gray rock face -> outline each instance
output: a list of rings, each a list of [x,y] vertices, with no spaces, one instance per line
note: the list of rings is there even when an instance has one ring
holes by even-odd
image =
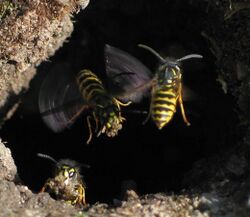
[[[11,3],[7,0],[5,0],[0,3],[0,73],[0,124],[11,116],[15,110],[20,99],[20,95],[28,89],[30,80],[33,78],[36,73],[35,67],[37,67],[42,61],[46,60],[55,53],[57,49],[61,47],[65,40],[65,39],[69,37],[73,30],[73,25],[71,19],[71,14],[80,11],[81,8],[85,8],[88,4],[90,0],[81,0],[77,1],[73,0],[63,1],[57,0],[50,2],[43,0],[20,2]]]
[[[17,173],[17,169],[13,159],[11,155],[11,153],[10,149],[5,147],[4,143],[0,140],[0,180],[3,180],[14,181],[16,177]]]

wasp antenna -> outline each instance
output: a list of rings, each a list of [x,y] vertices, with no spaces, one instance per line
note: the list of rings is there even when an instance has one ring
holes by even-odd
[[[148,111],[142,110],[127,110],[125,111],[124,112],[124,113],[137,114],[148,114]]]
[[[180,62],[187,59],[196,58],[203,58],[203,56],[199,54],[190,54],[188,55],[187,55],[181,58],[176,60],[178,62]]]
[[[37,153],[37,156],[43,158],[50,160],[55,163],[58,163],[55,159],[48,155],[40,153]]]
[[[80,167],[83,167],[89,169],[91,166],[87,164],[81,163],[80,162]]]
[[[142,44],[138,44],[137,46],[147,50],[154,54],[160,61],[164,63],[165,62],[167,61],[157,52],[152,48],[146,45]]]

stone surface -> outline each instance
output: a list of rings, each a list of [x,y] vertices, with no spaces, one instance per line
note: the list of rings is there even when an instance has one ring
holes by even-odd
[[[73,30],[73,26],[71,18],[71,14],[74,12],[79,12],[80,8],[84,8],[88,5],[89,0],[48,1],[44,0],[17,1],[13,2],[8,0],[5,0],[0,2],[0,86],[0,123],[9,118],[13,112],[10,112],[18,102],[22,93],[28,89],[30,80],[33,78],[36,73],[35,67],[39,65],[43,61],[47,60],[50,56],[54,55],[55,51],[62,46],[66,38],[69,37]]]

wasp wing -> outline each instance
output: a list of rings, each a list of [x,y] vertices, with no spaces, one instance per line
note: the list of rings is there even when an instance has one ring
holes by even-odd
[[[39,99],[39,109],[43,119],[47,126],[55,132],[60,132],[69,127],[75,122],[76,118],[80,115],[82,111],[88,107],[84,102],[79,92],[75,77],[69,73],[64,73],[66,68],[61,66],[53,70],[55,71],[50,72],[43,82],[40,90]]]
[[[152,74],[150,70],[136,58],[126,52],[114,47],[109,45],[105,45],[105,57],[106,71],[109,81],[109,89],[117,95],[119,99],[126,101],[140,102],[143,96],[147,94],[151,86],[152,80]]]

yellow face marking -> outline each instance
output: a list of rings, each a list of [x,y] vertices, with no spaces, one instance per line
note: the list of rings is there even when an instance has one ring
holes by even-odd
[[[73,175],[71,175],[71,174],[76,172],[75,168],[71,168],[71,167],[65,165],[64,167],[63,165],[61,171],[63,172],[63,176],[67,178],[68,178]]]
[[[67,179],[69,176],[68,170],[64,170],[63,174]]]
[[[70,173],[75,173],[77,171],[73,168],[72,168],[67,171]]]

